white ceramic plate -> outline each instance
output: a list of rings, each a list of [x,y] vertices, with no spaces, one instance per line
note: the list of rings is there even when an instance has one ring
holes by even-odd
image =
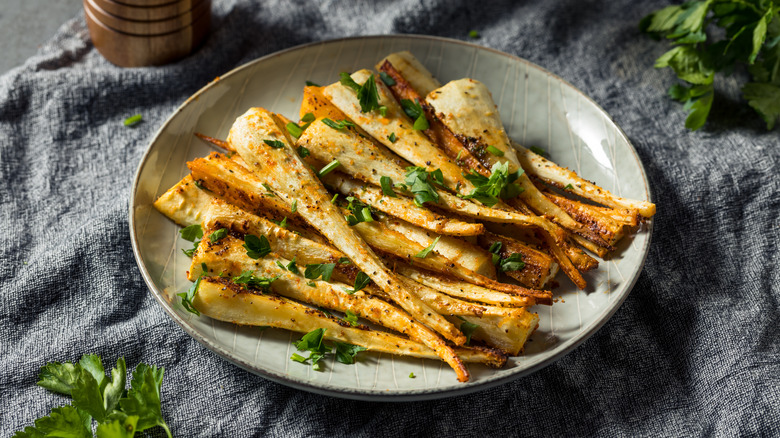
[[[185,162],[209,153],[212,149],[192,135],[197,132],[225,139],[233,120],[252,106],[261,106],[296,119],[306,79],[323,85],[336,81],[340,72],[372,67],[386,54],[408,49],[443,82],[468,76],[485,82],[493,94],[509,136],[525,145],[534,145],[548,150],[553,160],[623,197],[650,200],[649,188],[644,169],[628,139],[605,112],[576,88],[532,63],[510,55],[463,42],[439,38],[400,35],[342,39],[296,47],[261,58],[236,69],[204,87],[177,109],[160,129],[141,162],[134,182],[130,212],[130,227],[134,253],[143,277],[153,294],[168,314],[200,343],[240,367],[277,382],[313,392],[349,398],[403,400],[435,398],[461,394],[499,385],[543,368],[583,342],[609,319],[629,293],[643,266],[650,242],[651,224],[622,242],[619,255],[585,276],[590,288],[580,292],[560,273],[558,278],[562,285],[553,292],[563,299],[552,306],[537,306],[541,322],[522,356],[511,359],[501,371],[473,365],[469,366],[473,379],[465,384],[457,382],[454,373],[442,362],[363,353],[356,366],[328,363],[324,372],[311,371],[311,367],[291,361],[291,342],[301,335],[283,331],[241,327],[186,313],[175,294],[186,290],[190,284],[184,275],[191,261],[179,250],[192,244],[179,238],[178,227],[154,209],[151,202],[188,173]]]

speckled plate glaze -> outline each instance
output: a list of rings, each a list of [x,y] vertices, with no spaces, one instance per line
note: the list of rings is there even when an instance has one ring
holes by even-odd
[[[186,162],[214,150],[194,136],[195,131],[225,139],[233,120],[252,106],[262,106],[296,119],[306,79],[324,85],[336,81],[340,72],[373,67],[385,54],[408,49],[443,82],[470,76],[487,84],[492,92],[509,136],[523,144],[547,149],[553,160],[623,197],[650,200],[650,192],[643,166],[624,133],[598,105],[565,81],[527,61],[501,52],[458,41],[431,37],[401,35],[341,39],[296,47],[257,59],[230,72],[201,89],[174,112],[156,134],[140,164],[134,182],[130,207],[130,230],[134,253],[144,280],[161,306],[184,330],[203,345],[238,366],[276,382],[312,392],[355,399],[403,401],[447,397],[497,386],[537,371],[578,346],[604,324],[626,298],[641,271],[649,247],[652,227],[648,222],[635,236],[624,239],[615,258],[602,263],[597,271],[585,274],[590,287],[580,292],[560,273],[558,279],[562,285],[553,292],[562,299],[552,306],[536,306],[541,323],[521,356],[510,359],[504,369],[496,370],[470,364],[471,382],[459,384],[450,368],[437,361],[363,353],[357,365],[350,366],[328,361],[323,373],[288,359],[294,350],[290,343],[301,335],[281,330],[243,327],[189,314],[184,310],[175,294],[189,288],[185,273],[191,261],[179,250],[191,244],[179,238],[178,227],[154,209],[151,202],[188,173]]]

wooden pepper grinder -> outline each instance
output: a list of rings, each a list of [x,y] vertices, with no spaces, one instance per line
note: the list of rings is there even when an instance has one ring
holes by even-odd
[[[209,30],[211,11],[211,0],[82,0],[89,30],[94,46],[109,62],[122,67],[135,67],[166,64],[175,61],[192,53],[203,41]]]

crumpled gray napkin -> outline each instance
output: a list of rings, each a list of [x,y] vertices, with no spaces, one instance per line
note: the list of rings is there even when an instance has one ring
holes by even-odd
[[[612,435],[774,435],[780,432],[779,338],[780,260],[780,140],[739,99],[737,78],[727,79],[718,93],[710,125],[696,133],[685,132],[682,108],[664,96],[672,74],[652,69],[653,60],[665,50],[664,44],[638,34],[637,23],[644,14],[664,6],[664,2],[600,1],[490,2],[444,1],[245,1],[214,1],[212,33],[204,47],[187,59],[164,67],[121,69],[106,62],[90,44],[83,16],[68,22],[33,58],[0,78],[0,355],[0,430],[5,437],[67,401],[36,387],[38,368],[49,360],[76,360],[85,352],[95,352],[111,362],[124,355],[131,366],[143,361],[165,367],[163,413],[176,436],[421,436]],[[156,303],[141,280],[128,240],[128,197],[135,169],[154,132],[180,103],[213,78],[256,57],[301,43],[361,34],[418,33],[465,39],[472,28],[481,34],[478,43],[529,59],[573,83],[606,109],[630,137],[648,172],[658,211],[652,245],[644,270],[626,302],[598,333],[558,362],[530,376],[475,394],[436,401],[392,404],[349,401],[305,393],[264,380],[222,360],[186,335]],[[124,118],[141,112],[145,121],[132,129],[121,126]]]

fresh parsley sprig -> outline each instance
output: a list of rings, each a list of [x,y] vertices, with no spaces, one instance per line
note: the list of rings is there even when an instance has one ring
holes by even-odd
[[[425,168],[419,167],[406,167],[405,186],[414,196],[414,201],[417,206],[422,207],[425,202],[438,203],[439,197],[436,187],[444,187],[443,174],[439,168],[429,173]]]
[[[195,224],[186,227],[178,231],[182,238],[193,243],[193,247],[190,249],[182,249],[183,253],[189,257],[192,257],[200,243],[200,240],[203,236],[203,232],[202,228],[200,224]]]
[[[780,116],[780,4],[774,1],[732,0],[701,0],[665,7],[644,17],[640,23],[640,29],[656,38],[664,37],[672,41],[673,47],[656,60],[655,68],[671,68],[685,84],[675,83],[669,90],[669,97],[684,103],[684,109],[690,112],[685,123],[686,129],[697,130],[705,124],[714,101],[714,82],[717,73],[730,74],[737,66],[747,65],[753,80],[742,87],[743,97],[766,122],[768,131],[772,129]],[[723,30],[708,33],[707,28],[713,25]]]
[[[38,385],[51,391],[72,397],[72,405],[54,408],[49,415],[36,420],[35,424],[15,433],[14,438],[35,438],[48,436],[71,437],[92,437],[93,419],[97,422],[96,432],[99,438],[132,437],[137,433],[159,426],[164,429],[168,437],[173,436],[161,413],[161,388],[164,369],[140,363],[133,372],[129,390],[125,390],[127,372],[124,358],[118,358],[116,367],[112,368],[110,377],[106,376],[102,361],[98,355],[86,354],[76,363],[49,362],[40,371]]]
[[[415,130],[425,130],[429,128],[429,124],[425,116],[425,113],[418,99],[414,101],[407,99],[402,99],[400,103],[405,113],[414,121],[413,128]]]

